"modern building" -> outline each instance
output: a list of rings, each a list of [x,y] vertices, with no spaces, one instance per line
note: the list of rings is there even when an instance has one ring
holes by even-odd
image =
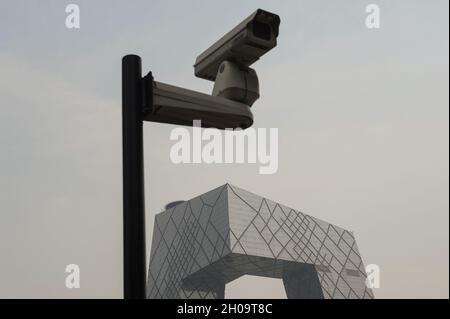
[[[173,298],[177,299],[204,298],[224,298],[226,284],[244,275],[262,276],[282,279],[288,298],[373,298],[373,293],[365,284],[366,277],[365,268],[359,253],[353,234],[346,230],[303,213],[231,185],[227,184],[187,201],[180,203],[157,215],[155,220],[148,278],[147,298]]]

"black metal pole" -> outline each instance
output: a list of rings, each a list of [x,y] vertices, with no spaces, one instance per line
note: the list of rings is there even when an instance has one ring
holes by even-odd
[[[124,294],[124,299],[145,299],[146,280],[145,219],[144,190],[143,143],[143,102],[141,60],[139,56],[133,55],[128,55],[122,58],[122,127],[123,149],[123,220]]]

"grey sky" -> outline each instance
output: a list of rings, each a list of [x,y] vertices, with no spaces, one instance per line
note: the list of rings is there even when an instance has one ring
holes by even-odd
[[[254,65],[260,78],[261,98],[253,107],[256,127],[279,127],[279,171],[273,175],[258,175],[258,165],[173,165],[169,158],[171,125],[145,123],[146,207],[149,251],[154,215],[169,201],[191,198],[228,182],[319,218],[354,231],[364,262],[381,266],[381,288],[374,292],[378,298],[448,297],[449,269],[448,132],[448,1],[324,1],[71,1],[0,1],[0,140],[1,144],[0,193],[0,297],[52,298],[93,297],[122,298],[122,218],[120,83],[120,60],[123,55],[133,53],[142,55],[144,71],[152,70],[156,80],[205,92],[211,92],[212,83],[194,77],[192,66],[197,55],[258,7],[277,13],[282,19],[278,47]],[[381,30],[367,30],[364,24],[365,5],[376,2],[381,7]],[[81,289],[69,290],[64,287],[65,264],[78,263],[81,268]],[[65,5],[77,3],[81,10],[81,30],[65,29]]]

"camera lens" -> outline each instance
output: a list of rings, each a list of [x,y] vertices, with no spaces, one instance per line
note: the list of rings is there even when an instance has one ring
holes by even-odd
[[[263,23],[258,21],[254,21],[253,23],[252,30],[255,37],[263,39],[269,41],[271,38],[271,28],[269,24]]]

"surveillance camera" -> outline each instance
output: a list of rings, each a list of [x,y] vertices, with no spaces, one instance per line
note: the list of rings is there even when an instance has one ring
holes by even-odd
[[[243,21],[209,48],[198,56],[195,62],[194,67],[196,76],[208,80],[215,81],[219,68],[223,61],[230,61],[235,63],[241,67],[248,67],[256,61],[267,52],[276,46],[280,20],[278,15],[259,9]]]
[[[249,66],[271,49],[276,46],[280,20],[278,15],[259,9],[251,15],[204,52],[197,57],[194,67],[196,76],[205,79],[215,81],[212,95],[206,94],[159,82],[154,81],[151,72],[142,79],[142,87],[135,90],[138,94],[143,103],[143,119],[147,121],[180,125],[192,125],[192,121],[200,119],[203,127],[245,129],[253,125],[253,115],[250,107],[259,97],[259,84],[256,72]],[[140,58],[136,56],[128,56],[122,66],[133,82],[141,76],[141,65]]]

